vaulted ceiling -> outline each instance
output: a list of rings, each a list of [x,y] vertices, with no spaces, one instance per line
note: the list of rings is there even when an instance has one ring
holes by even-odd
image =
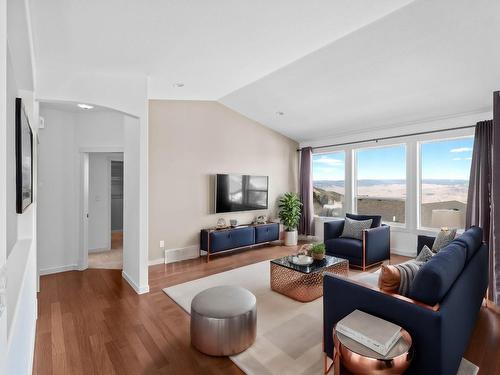
[[[55,72],[148,75],[150,98],[217,100],[239,112],[299,141],[439,116],[483,110],[491,106],[491,91],[500,88],[500,50],[497,46],[500,39],[500,2],[493,0],[330,0],[318,1],[278,0],[214,1],[150,0],[146,2],[134,0],[44,0],[30,0],[37,76]]]

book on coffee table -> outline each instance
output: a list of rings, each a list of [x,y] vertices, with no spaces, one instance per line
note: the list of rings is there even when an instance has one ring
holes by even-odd
[[[336,331],[364,345],[378,353],[385,356],[398,340],[401,336],[401,327],[395,324],[366,313],[359,310],[355,310],[337,323],[336,327]]]

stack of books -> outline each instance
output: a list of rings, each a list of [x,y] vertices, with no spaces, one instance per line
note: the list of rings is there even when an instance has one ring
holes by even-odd
[[[386,356],[391,349],[398,341],[401,336],[401,327],[397,325],[361,311],[355,310],[337,323],[336,331],[349,338],[356,341],[382,355]]]

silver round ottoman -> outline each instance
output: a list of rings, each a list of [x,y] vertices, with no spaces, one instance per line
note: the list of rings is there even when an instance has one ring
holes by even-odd
[[[195,296],[191,304],[191,342],[194,347],[203,353],[214,356],[227,356],[239,353],[251,346],[255,340],[256,334],[256,321],[257,317],[255,296],[250,292],[242,287],[228,286],[217,286],[203,291]]]

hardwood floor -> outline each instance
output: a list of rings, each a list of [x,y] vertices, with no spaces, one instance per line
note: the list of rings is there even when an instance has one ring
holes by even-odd
[[[276,246],[251,249],[243,252],[213,257],[210,263],[201,258],[177,263],[149,267],[150,294],[137,295],[122,278],[120,270],[93,269],[80,272],[74,271],[41,277],[40,292],[38,298],[39,317],[37,323],[34,374],[209,374],[243,374],[228,358],[215,358],[204,355],[191,348],[189,336],[189,316],[162,292],[162,288],[253,263],[293,253],[295,248]],[[480,367],[480,375],[500,373],[500,316],[482,307],[475,331],[465,357]],[[404,261],[405,257],[395,256],[390,261],[395,264]]]

